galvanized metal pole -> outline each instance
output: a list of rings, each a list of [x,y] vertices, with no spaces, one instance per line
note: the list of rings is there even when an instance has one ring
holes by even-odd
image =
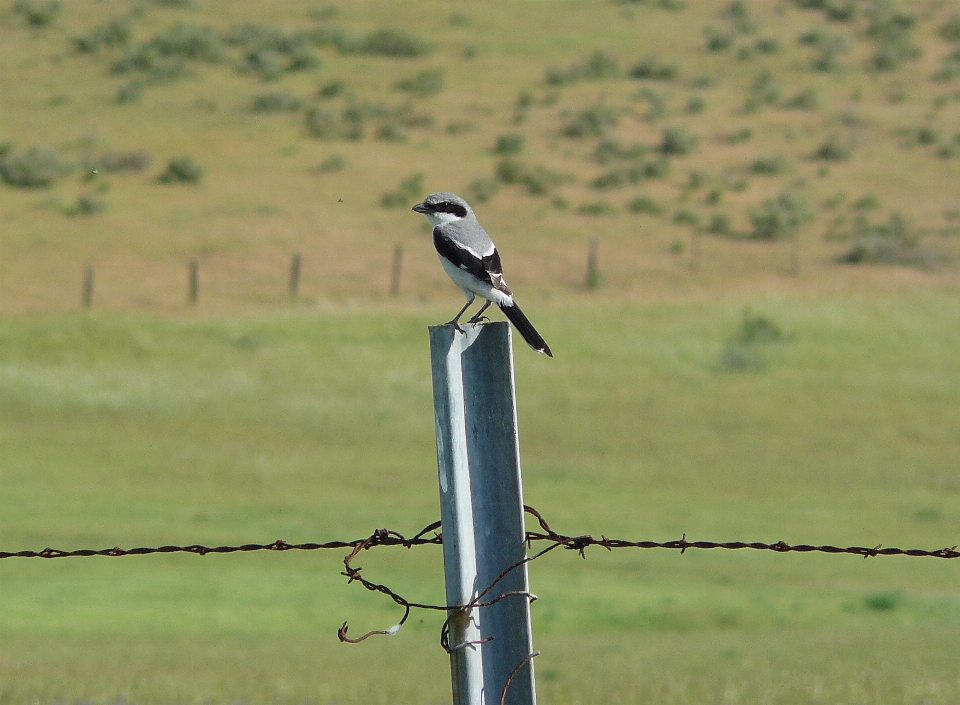
[[[447,605],[468,605],[510,567],[525,559],[526,552],[510,326],[505,322],[462,324],[463,333],[451,325],[431,326],[430,333]],[[535,695],[527,570],[525,564],[509,572],[479,601],[486,603],[512,592],[490,606],[451,612],[449,638],[454,705],[499,705],[504,688],[512,674],[505,701],[510,705],[535,705]]]

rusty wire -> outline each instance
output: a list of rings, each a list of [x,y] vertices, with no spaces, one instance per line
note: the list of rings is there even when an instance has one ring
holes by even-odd
[[[344,574],[349,583],[358,582],[368,590],[386,595],[405,610],[398,624],[390,629],[370,631],[357,638],[347,637],[348,625],[345,621],[338,631],[338,637],[342,642],[357,643],[374,635],[395,634],[405,622],[413,609],[444,611],[449,614],[441,630],[441,644],[446,651],[474,644],[449,645],[449,619],[457,613],[490,606],[507,597],[524,597],[533,601],[536,597],[524,591],[507,591],[491,599],[484,599],[507,574],[558,548],[576,551],[583,558],[588,547],[597,546],[609,550],[625,548],[679,550],[681,555],[690,549],[746,549],[785,552],[844,554],[858,555],[864,558],[897,555],[915,557],[960,558],[956,545],[936,550],[906,549],[878,545],[873,547],[821,545],[732,541],[726,542],[702,541],[688,541],[685,533],[681,539],[663,542],[647,541],[632,541],[587,535],[572,536],[559,533],[551,528],[540,512],[526,505],[524,510],[536,519],[540,531],[526,531],[526,541],[530,547],[535,542],[549,542],[546,547],[508,567],[466,605],[443,605],[412,602],[386,586],[369,580],[362,575],[362,568],[353,566],[352,562],[362,551],[381,546],[400,546],[407,547],[441,544],[440,521],[432,522],[409,539],[395,531],[380,528],[367,538],[348,541],[332,541],[324,543],[290,543],[280,540],[267,544],[245,544],[236,546],[170,545],[155,547],[61,550],[48,547],[40,551],[0,552],[0,558],[50,558],[103,556],[112,557],[184,552],[199,555],[240,552],[338,549],[351,548],[351,552],[344,559]]]

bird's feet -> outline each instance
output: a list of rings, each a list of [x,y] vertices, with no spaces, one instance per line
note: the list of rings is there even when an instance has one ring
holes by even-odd
[[[444,325],[452,325],[455,329],[457,331],[465,335],[467,334],[462,327],[458,323],[457,319],[453,319]]]
[[[487,316],[478,314],[469,319],[468,324],[474,324],[479,323],[483,321],[488,321],[490,320]]]

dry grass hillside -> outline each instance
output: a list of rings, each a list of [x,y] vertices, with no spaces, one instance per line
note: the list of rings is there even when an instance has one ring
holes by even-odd
[[[612,297],[710,296],[769,289],[842,290],[957,281],[960,232],[960,13],[947,1],[824,0],[452,3],[430,0],[416,6],[373,0],[334,4],[224,0],[106,0],[84,3],[47,0],[6,0],[0,6],[0,310],[76,309],[85,266],[96,267],[95,307],[175,311],[186,307],[188,260],[199,258],[202,311],[241,310],[286,303],[291,253],[303,252],[302,303],[332,305],[378,301],[388,297],[390,264],[397,243],[405,246],[400,299],[411,302],[453,297],[411,204],[430,190],[456,190],[471,199],[505,255],[508,279],[528,297],[561,297],[583,288],[587,241],[599,239],[602,293]]]

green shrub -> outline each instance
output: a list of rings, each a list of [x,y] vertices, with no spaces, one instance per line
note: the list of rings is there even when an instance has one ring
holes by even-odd
[[[529,166],[507,157],[498,163],[496,169],[496,178],[502,183],[514,185],[525,185],[530,195],[545,195],[554,187],[570,179],[564,175],[539,165]]]
[[[819,106],[819,95],[816,89],[808,88],[801,91],[793,97],[787,100],[784,104],[784,108],[799,110],[816,110]]]
[[[913,139],[917,145],[930,145],[936,143],[939,139],[939,134],[935,127],[931,125],[926,125],[915,129],[913,132]]]
[[[592,155],[595,161],[602,165],[615,161],[636,160],[645,156],[649,151],[646,145],[639,143],[624,146],[615,140],[607,140],[599,142]]]
[[[799,227],[813,218],[813,213],[802,195],[794,191],[785,191],[772,199],[768,199],[751,213],[751,220],[753,228],[752,237],[758,239],[777,240],[793,235]]]
[[[613,205],[606,201],[602,201],[589,202],[581,204],[577,209],[577,212],[586,215],[596,216],[611,215],[615,213],[616,209]]]
[[[943,39],[950,42],[960,42],[960,13],[954,13],[939,27],[938,32]]]
[[[43,28],[53,24],[62,9],[62,3],[58,0],[16,0],[13,4],[13,12],[23,18],[29,25],[39,28]]]
[[[730,134],[727,141],[732,144],[738,144],[749,140],[753,137],[751,127],[744,127]]]
[[[829,135],[818,147],[814,153],[814,158],[826,161],[841,161],[850,158],[851,150],[849,144],[843,141],[836,135]]]
[[[270,92],[257,95],[252,99],[250,108],[251,112],[260,114],[267,113],[296,112],[302,108],[303,104],[302,100],[287,92]]]
[[[665,210],[663,206],[653,199],[647,196],[638,196],[627,205],[628,210],[634,213],[643,213],[658,216],[663,214]]]
[[[897,609],[903,601],[903,594],[899,591],[889,590],[866,594],[863,598],[864,605],[867,609],[875,611],[892,611]]]
[[[326,83],[319,88],[318,93],[318,97],[321,99],[328,99],[336,97],[344,93],[345,87],[344,81],[340,80],[334,80]]]
[[[590,182],[591,187],[600,190],[619,188],[640,182],[645,176],[642,166],[638,165],[624,169],[613,169],[602,174]]]
[[[654,54],[641,59],[629,70],[628,74],[630,78],[639,79],[647,79],[668,81],[673,80],[679,75],[679,66],[676,62],[664,63]]]
[[[82,194],[77,197],[75,202],[65,210],[65,214],[70,217],[94,215],[105,210],[106,204],[100,199],[90,194]]]
[[[748,100],[752,100],[759,104],[763,105],[774,104],[780,99],[781,93],[780,89],[775,83],[772,73],[768,71],[764,71],[757,75],[748,92]]]
[[[423,98],[429,97],[437,94],[441,92],[443,88],[443,70],[438,68],[422,71],[409,78],[400,81],[395,84],[396,89],[410,93],[418,97]]]
[[[126,152],[107,152],[93,159],[84,160],[84,170],[89,171],[97,170],[109,173],[124,172],[137,172],[142,171],[148,167],[150,163],[149,155],[143,150],[135,150]]]
[[[783,156],[779,155],[765,155],[759,156],[750,164],[750,171],[756,174],[767,175],[778,175],[784,173],[787,167],[786,160]]]
[[[562,128],[561,133],[565,136],[577,139],[592,137],[599,138],[604,136],[608,128],[617,124],[619,118],[618,113],[613,107],[599,104],[582,110]]]
[[[332,155],[319,164],[316,169],[316,173],[326,173],[343,171],[347,165],[346,161],[341,155]]]
[[[134,80],[122,84],[118,89],[116,95],[116,101],[121,104],[133,103],[139,100],[143,96],[144,85],[142,81]]]
[[[400,126],[392,122],[388,122],[381,125],[376,132],[376,137],[382,140],[396,142],[404,142],[408,139],[408,135],[404,132]]]
[[[703,96],[695,95],[690,97],[685,110],[688,114],[692,114],[694,115],[702,113],[706,106],[706,102]]]
[[[473,181],[468,188],[468,193],[472,202],[479,203],[484,203],[490,200],[500,190],[500,180],[489,178],[480,178]]]
[[[346,52],[391,57],[399,57],[408,58],[425,56],[433,50],[432,46],[416,37],[399,30],[386,28],[374,31],[366,35],[358,42],[346,44],[342,47]]]
[[[703,31],[707,50],[711,52],[721,52],[729,49],[733,42],[734,35],[714,27],[706,27]]]
[[[696,149],[698,142],[698,137],[687,130],[684,127],[676,126],[665,128],[662,134],[662,138],[660,149],[664,154],[679,156],[683,156],[691,153]]]
[[[673,220],[675,223],[682,224],[687,224],[697,226],[700,224],[701,218],[700,213],[695,209],[688,207],[681,207],[674,213]]]
[[[8,149],[0,159],[0,178],[5,183],[11,186],[21,188],[43,188],[51,185],[68,171],[67,165],[55,151],[47,148],[37,147],[30,147],[25,150],[19,151]]]
[[[518,154],[523,151],[525,140],[523,135],[519,134],[504,134],[497,137],[492,152],[497,155],[506,156]]]
[[[645,178],[660,179],[669,176],[671,169],[670,161],[665,157],[662,157],[644,162],[641,168],[642,174]]]
[[[666,112],[666,100],[662,95],[648,86],[644,86],[637,91],[634,97],[645,101],[648,106],[648,110],[644,116],[644,119],[650,121],[658,119],[664,116]]]
[[[933,79],[939,81],[951,81],[960,78],[960,45],[958,45],[955,51],[943,58],[941,68],[934,74]]]
[[[754,45],[757,52],[765,54],[773,54],[781,52],[782,46],[780,40],[776,37],[758,38]]]
[[[118,17],[94,28],[87,33],[73,38],[72,42],[76,50],[81,53],[93,53],[105,48],[127,47],[132,37],[132,27],[128,18]]]
[[[158,181],[162,183],[186,183],[195,184],[200,182],[203,174],[203,169],[189,156],[184,156],[170,160],[166,168],[158,177]]]
[[[399,183],[398,188],[394,191],[384,194],[380,200],[380,205],[385,208],[395,208],[407,206],[414,200],[421,195],[424,189],[424,179],[425,177],[423,173],[416,173]]]
[[[705,199],[705,203],[712,205],[716,205],[722,200],[723,192],[723,188],[712,188],[708,193]]]
[[[564,69],[551,67],[547,69],[545,80],[547,84],[556,86],[572,84],[584,80],[601,80],[615,78],[621,74],[618,61],[613,57],[600,50],[595,50],[586,60],[574,64]]]
[[[879,198],[873,193],[863,195],[852,204],[852,207],[857,210],[871,210],[879,208],[881,204]]]
[[[726,236],[731,234],[732,230],[730,217],[724,213],[716,213],[711,216],[710,222],[707,227],[707,231],[713,234]]]

